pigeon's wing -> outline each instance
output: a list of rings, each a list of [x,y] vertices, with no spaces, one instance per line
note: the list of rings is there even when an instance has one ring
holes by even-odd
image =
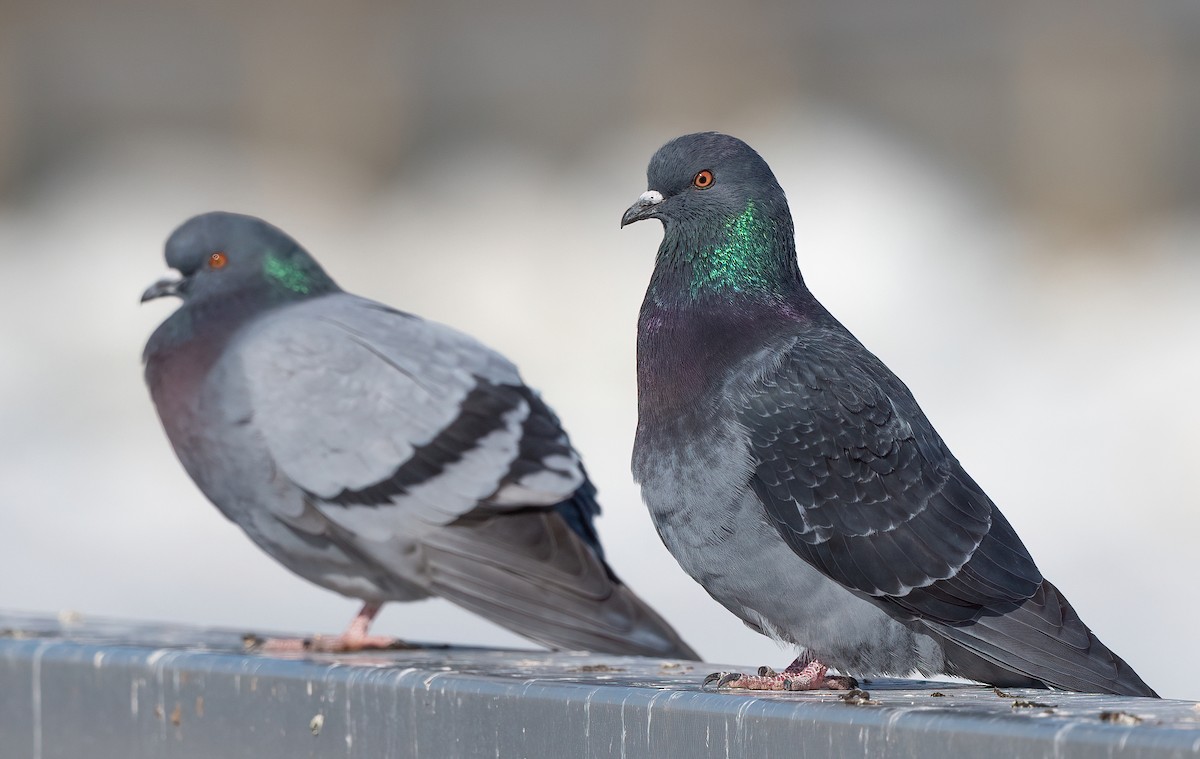
[[[410,519],[444,525],[475,510],[550,507],[568,498],[585,481],[582,466],[552,411],[521,381],[513,364],[468,336],[449,328],[352,296],[337,293],[282,309],[261,320],[240,339],[234,354],[250,397],[251,423],[261,434],[280,473],[305,492],[325,516],[359,536],[382,541]]]
[[[1011,529],[992,534],[992,504],[952,457],[901,383],[869,353],[825,336],[812,342],[799,341],[783,350],[746,394],[740,420],[747,432],[755,464],[752,486],[795,551],[838,582],[871,596],[895,598],[921,616],[952,623],[974,619],[983,607],[1020,601],[1032,594],[1043,578]],[[964,565],[977,556],[980,564],[963,573]],[[940,582],[939,593],[929,593],[930,586]]]
[[[284,521],[365,553],[364,566],[421,574],[417,584],[546,645],[619,653],[697,658],[669,625],[612,574],[604,559],[592,522],[600,510],[581,463],[554,413],[520,378],[509,361],[464,334],[359,298],[338,294],[294,305],[263,321],[241,338],[234,355],[251,400],[245,422],[259,431],[279,472],[304,493],[304,498],[278,498],[267,504]],[[393,537],[414,546],[420,564],[391,548]]]
[[[1091,690],[1128,690],[1125,664],[1094,637],[1055,588],[1046,582],[1009,523],[950,453],[903,383],[845,331],[832,330],[797,339],[754,358],[731,384],[730,395],[740,407],[739,420],[747,435],[754,467],[751,485],[782,536],[799,555],[840,584],[866,595],[898,617],[927,625],[981,658],[1055,687]]]

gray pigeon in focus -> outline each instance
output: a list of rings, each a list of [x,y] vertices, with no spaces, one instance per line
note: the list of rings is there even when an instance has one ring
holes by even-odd
[[[1098,640],[1055,586],[1044,578],[1005,517],[952,455],[905,385],[811,295],[797,267],[792,218],[783,192],[763,158],[743,142],[725,134],[701,133],[679,137],[660,148],[648,165],[648,189],[624,214],[621,226],[650,217],[662,220],[664,236],[640,314],[638,337],[639,419],[632,466],[660,536],[688,574],[752,629],[805,650],[782,674],[765,668],[757,676],[717,672],[706,681],[729,687],[791,690],[848,686],[850,678],[827,678],[826,666],[858,675],[953,674],[999,686],[1050,687],[1072,691],[1156,696],[1130,666]]]
[[[548,647],[691,659],[698,657],[665,621],[618,579],[606,563],[592,522],[599,511],[592,485],[556,416],[504,357],[460,332],[342,291],[309,254],[284,232],[255,217],[210,212],[187,221],[165,243],[165,261],[183,277],[162,279],[144,292],[142,301],[172,295],[184,302],[151,336],[144,353],[146,381],[166,432],[186,471],[219,510],[284,567],[318,585],[364,601],[363,610],[343,635],[323,648],[346,650],[394,642],[366,636],[368,625],[383,603],[441,596]]]

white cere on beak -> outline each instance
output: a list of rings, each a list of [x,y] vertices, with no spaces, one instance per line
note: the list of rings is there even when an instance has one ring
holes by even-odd
[[[653,205],[663,202],[663,197],[660,192],[653,190],[648,190],[640,195],[637,200],[638,205]]]

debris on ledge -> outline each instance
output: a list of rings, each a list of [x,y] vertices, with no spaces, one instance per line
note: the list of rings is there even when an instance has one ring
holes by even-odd
[[[209,756],[500,757],[814,757],[970,756],[975,757],[1200,757],[1200,708],[1192,702],[1131,698],[892,679],[868,680],[854,692],[716,692],[698,687],[714,664],[590,654],[433,646],[350,654],[271,655],[245,651],[243,632],[0,612],[0,732],[6,757],[205,757]]]

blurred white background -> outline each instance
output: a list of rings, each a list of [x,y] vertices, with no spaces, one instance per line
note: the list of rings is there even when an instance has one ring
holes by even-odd
[[[661,233],[653,223],[618,231],[620,213],[645,188],[644,165],[659,144],[682,132],[720,128],[750,141],[771,164],[793,203],[802,268],[813,292],[908,383],[956,454],[1006,512],[1040,564],[1102,638],[1165,696],[1200,698],[1195,550],[1200,519],[1199,258],[1200,8],[1189,2],[960,4],[947,0],[762,2],[748,8],[665,0],[569,9],[549,0],[513,4],[223,1],[194,7],[134,0],[111,4],[10,2],[0,7],[0,267],[0,608],[115,616],[250,629],[339,632],[357,605],[287,574],[219,515],[194,488],[166,443],[141,380],[141,345],[173,304],[137,305],[140,291],[163,272],[160,245],[175,225],[196,212],[222,208],[261,215],[295,235],[345,288],[469,331],[512,358],[561,415],[602,493],[601,534],[615,569],[711,661],[783,665],[791,655],[746,629],[685,576],[658,541],[628,470],[635,419],[634,322]],[[375,629],[411,639],[517,646],[525,642],[441,601],[387,606]]]

